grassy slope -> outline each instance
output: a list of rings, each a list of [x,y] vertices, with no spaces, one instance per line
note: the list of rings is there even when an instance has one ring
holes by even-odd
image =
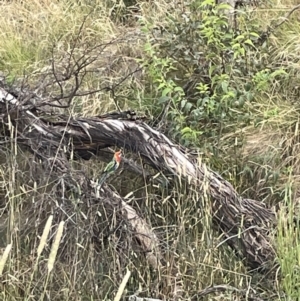
[[[201,219],[194,209],[199,196],[192,191],[188,197],[174,191],[175,203],[157,201],[142,187],[137,192],[144,200],[143,204],[133,203],[160,234],[164,242],[162,247],[170,261],[170,270],[161,271],[163,287],[156,286],[156,274],[128,249],[120,251],[116,236],[106,245],[101,245],[98,253],[91,247],[92,241],[82,238],[82,232],[74,227],[67,230],[70,237],[62,254],[58,258],[52,272],[47,275],[47,259],[55,256],[49,252],[49,246],[45,246],[35,272],[33,266],[38,260],[35,253],[40,241],[39,237],[51,211],[41,200],[45,192],[51,191],[47,181],[43,182],[47,188],[32,185],[32,191],[23,185],[27,170],[24,154],[7,151],[0,170],[3,188],[1,192],[1,209],[6,201],[6,210],[1,210],[0,247],[4,248],[10,241],[14,244],[5,268],[5,281],[1,285],[0,298],[4,300],[22,300],[37,299],[44,294],[49,294],[52,300],[112,300],[127,266],[134,272],[128,286],[129,293],[133,293],[140,286],[146,297],[152,292],[154,297],[161,295],[168,296],[172,291],[172,285],[168,286],[172,268],[176,267],[181,275],[181,280],[187,296],[210,285],[226,283],[241,288],[255,288],[265,297],[287,295],[281,300],[293,300],[300,295],[300,273],[297,268],[300,264],[300,248],[298,231],[287,226],[293,215],[284,213],[287,208],[290,213],[297,209],[299,175],[298,144],[298,108],[296,90],[298,84],[300,29],[299,24],[300,12],[295,12],[287,23],[278,28],[272,39],[274,62],[287,66],[291,76],[288,81],[278,83],[281,87],[280,93],[262,94],[255,104],[255,113],[264,120],[256,127],[251,125],[244,129],[245,143],[238,160],[252,171],[251,176],[244,170],[235,185],[245,194],[248,188],[253,198],[261,199],[262,194],[272,204],[273,197],[282,201],[278,216],[280,223],[278,234],[275,238],[282,275],[274,284],[269,284],[267,277],[263,279],[259,274],[247,273],[242,263],[236,259],[226,244],[216,248],[220,241],[210,227],[209,215]],[[107,41],[117,36],[128,34],[137,25],[134,19],[130,19],[130,27],[119,24],[110,17],[124,13],[121,3],[113,8],[102,1],[35,1],[15,1],[0,3],[0,69],[8,73],[11,80],[22,75],[25,69],[32,72],[44,68],[51,56],[51,48],[54,43],[62,53],[68,50],[86,14],[92,9],[91,4],[95,8],[85,27],[80,45],[97,41]],[[80,114],[92,115],[116,108],[108,92],[80,100]],[[278,20],[297,1],[275,1],[256,11],[262,27],[266,27],[272,20]],[[140,90],[133,93],[126,82],[119,93],[122,97],[121,108],[130,106],[140,110],[143,105],[143,81],[134,82]],[[161,1],[141,2],[140,14],[157,24],[171,4]],[[111,48],[110,52],[127,57],[131,63],[132,58],[143,55],[143,42],[122,44],[115,48]],[[122,74],[116,72],[101,78],[91,78],[84,84],[88,87],[97,87],[97,81],[119,78]],[[267,173],[276,172],[280,175],[275,187],[268,187]],[[86,229],[86,221],[80,213],[80,208],[73,206],[77,211],[75,217],[78,226]],[[92,175],[96,175],[95,162],[89,162],[89,165],[78,166]],[[41,214],[31,214],[32,202],[37,203]],[[222,293],[221,300],[232,300],[230,293]],[[31,228],[36,222],[38,226],[32,233]],[[219,165],[227,165],[226,158]],[[126,99],[131,98],[139,100],[135,102]],[[229,133],[223,140],[231,138]],[[24,231],[24,224],[28,231]]]

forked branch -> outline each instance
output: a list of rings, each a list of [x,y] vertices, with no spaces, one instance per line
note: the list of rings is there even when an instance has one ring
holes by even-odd
[[[268,236],[270,229],[275,224],[275,218],[273,212],[263,206],[261,202],[242,198],[235,190],[232,185],[215,172],[211,171],[205,164],[197,165],[175,144],[164,135],[137,118],[134,112],[129,111],[88,118],[76,118],[60,115],[53,122],[53,116],[48,117],[47,115],[40,116],[31,110],[18,106],[19,114],[11,114],[10,119],[17,130],[17,140],[20,145],[26,146],[33,152],[37,154],[45,154],[50,147],[63,150],[68,153],[68,146],[72,145],[72,149],[78,156],[87,158],[90,153],[97,154],[97,150],[110,146],[118,146],[137,153],[155,169],[171,174],[176,178],[185,179],[199,191],[200,195],[209,195],[212,200],[212,214],[215,227],[226,236],[226,241],[246,263],[251,268],[268,268],[267,264],[272,263],[275,257],[275,253]],[[1,114],[3,126],[7,127],[8,118],[7,107],[12,107],[8,113],[16,109],[11,96],[2,89],[2,107]],[[125,213],[131,215],[130,211],[124,206]],[[198,204],[201,208],[201,198]]]

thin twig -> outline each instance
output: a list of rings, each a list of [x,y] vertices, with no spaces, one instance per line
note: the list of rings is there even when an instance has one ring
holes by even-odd
[[[300,4],[297,5],[290,10],[283,18],[283,20],[274,26],[273,29],[274,30],[280,26],[287,21],[288,21],[288,20],[292,13],[300,8]]]
[[[246,297],[247,295],[247,300],[252,301],[265,301],[262,298],[254,296],[249,296],[248,291],[243,289],[239,289],[235,287],[228,285],[216,285],[214,286],[208,287],[203,290],[197,294],[192,297],[192,301],[200,300],[198,299],[201,298],[207,295],[218,292],[222,292],[229,291],[245,295]]]
[[[274,27],[270,26],[268,27],[267,31],[263,32],[260,36],[258,40],[260,44],[263,44],[271,34],[272,33],[280,26],[284,23],[287,22],[292,13],[300,8],[300,4],[299,4],[294,7],[284,16],[282,21],[273,26]]]

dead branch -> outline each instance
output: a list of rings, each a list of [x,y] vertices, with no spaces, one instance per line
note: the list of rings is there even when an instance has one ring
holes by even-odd
[[[106,196],[106,203],[115,208],[119,208],[120,211],[123,217],[130,225],[135,238],[136,238],[140,245],[150,266],[156,269],[161,265],[160,261],[162,257],[159,246],[159,240],[155,234],[149,226],[143,219],[139,217],[136,211],[129,205],[116,193],[107,188],[105,184],[101,188],[102,192],[105,192]]]
[[[206,288],[197,294],[198,295],[193,296],[191,300],[194,301],[199,300],[199,298],[202,298],[207,295],[218,292],[225,292],[227,291],[234,292],[234,293],[242,295],[246,300],[253,301],[261,301],[265,300],[259,297],[255,296],[255,294],[250,293],[246,290],[237,288],[229,285],[216,285],[214,286],[213,286]]]
[[[161,299],[157,299],[145,297],[139,297],[135,295],[130,295],[132,296],[129,296],[128,300],[131,301],[162,301]]]
[[[133,236],[138,243],[150,266],[156,269],[160,266],[161,253],[160,252],[158,239],[149,226],[142,218],[138,216],[137,212],[129,205],[115,192],[112,192],[105,184],[101,189],[101,198],[99,192],[86,183],[86,177],[80,172],[76,173],[72,172],[72,178],[65,182],[65,177],[62,175],[67,175],[71,169],[65,153],[63,150],[65,143],[64,133],[62,131],[58,137],[56,132],[46,132],[41,126],[44,121],[38,122],[39,118],[20,104],[20,102],[12,95],[6,92],[4,89],[0,88],[0,103],[11,106],[13,109],[14,113],[6,116],[3,113],[0,118],[3,118],[0,122],[4,122],[8,127],[18,126],[19,122],[24,126],[23,131],[18,138],[20,143],[28,148],[44,162],[45,168],[50,175],[54,170],[59,174],[61,179],[59,180],[64,191],[69,187],[69,188],[77,191],[76,184],[83,188],[85,195],[88,195],[90,200],[92,200],[96,203],[103,202],[106,207],[111,207],[111,209],[121,216],[123,220],[127,223]],[[31,137],[25,137],[25,132],[30,131],[33,129],[37,130],[35,138]],[[15,116],[15,109],[20,109],[18,116],[20,119],[12,121],[5,118]],[[44,136],[46,140],[41,139],[40,135]],[[85,126],[82,124],[78,124],[80,128]],[[44,126],[48,127],[49,124],[44,123]],[[24,129],[28,126],[33,128]],[[64,198],[64,192],[62,193],[62,198]],[[89,136],[88,131],[85,135]],[[39,144],[32,145],[36,142]]]
[[[18,100],[4,90],[0,88],[0,121],[9,133],[11,127],[9,126],[10,122],[16,130],[16,141],[44,160],[50,148],[56,149],[56,153],[63,152],[67,157],[72,150],[80,157],[86,157],[90,154],[97,154],[97,150],[110,146],[122,147],[138,154],[155,169],[168,173],[180,179],[185,179],[191,184],[196,186],[200,194],[210,196],[212,200],[213,223],[225,235],[226,241],[246,263],[251,268],[264,268],[269,269],[268,264],[272,263],[275,257],[275,253],[268,237],[270,229],[275,224],[275,218],[272,211],[264,207],[262,203],[254,200],[244,199],[236,192],[232,185],[215,172],[210,170],[203,164],[197,165],[173,143],[164,135],[136,118],[135,113],[130,111],[89,118],[76,118],[60,115],[53,120],[53,116],[27,109],[26,105],[21,105]],[[135,215],[125,205],[123,208],[128,216]],[[201,200],[198,204],[201,208]],[[139,225],[134,228],[139,229]]]
[[[300,9],[300,4],[299,4],[295,6],[288,12],[287,13],[283,18],[283,20],[277,23],[273,28],[273,30],[274,30],[283,24],[283,23],[287,22],[289,18],[292,14],[293,13],[297,10]]]
[[[267,30],[260,35],[259,39],[258,39],[261,45],[269,38],[271,34],[275,32],[276,29],[289,20],[290,16],[297,10],[300,9],[300,4],[294,6],[291,10],[287,12],[280,22],[279,22],[276,24],[268,26]]]

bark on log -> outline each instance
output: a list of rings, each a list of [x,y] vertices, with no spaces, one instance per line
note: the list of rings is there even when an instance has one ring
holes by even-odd
[[[120,211],[123,217],[130,225],[135,237],[138,241],[145,255],[147,261],[152,268],[157,269],[160,267],[162,257],[159,246],[159,241],[157,237],[148,224],[142,218],[138,216],[137,212],[129,205],[116,193],[106,188],[106,189],[101,187],[102,190],[105,189],[105,192],[109,200],[109,204],[116,208],[120,208]]]
[[[96,154],[98,150],[110,146],[118,146],[138,153],[156,169],[168,172],[179,178],[186,178],[191,185],[195,185],[199,192],[209,194],[212,199],[213,223],[227,238],[224,242],[228,243],[245,262],[251,268],[269,268],[275,257],[275,253],[268,236],[270,228],[275,224],[274,212],[264,207],[262,203],[254,200],[244,199],[236,192],[232,185],[215,172],[210,170],[203,164],[197,166],[178,146],[173,143],[164,135],[137,118],[134,112],[126,112],[109,114],[90,118],[73,118],[69,116],[48,116],[40,111],[32,104],[28,106],[19,104],[17,100],[3,89],[0,89],[0,121],[8,132],[14,127],[17,142],[21,145],[27,146],[32,152],[41,157],[45,156],[50,148],[61,150],[65,149],[66,155],[73,150],[79,156],[87,158],[92,153]]]

